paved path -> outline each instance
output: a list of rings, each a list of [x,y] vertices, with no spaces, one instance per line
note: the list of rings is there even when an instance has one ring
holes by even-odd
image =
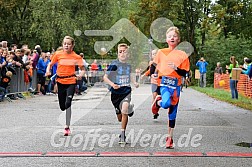
[[[96,166],[100,165],[105,166],[215,166],[251,166],[252,160],[252,148],[240,147],[234,144],[242,142],[252,143],[252,112],[247,110],[242,109],[229,104],[215,100],[203,94],[189,88],[182,92],[179,108],[178,117],[174,137],[175,149],[169,150],[164,148],[164,141],[167,130],[166,124],[167,118],[167,110],[161,109],[159,120],[153,120],[150,106],[151,100],[150,85],[141,85],[141,87],[133,90],[132,100],[135,105],[135,113],[133,117],[129,119],[129,124],[127,132],[127,136],[129,144],[122,146],[118,144],[118,135],[120,132],[120,124],[116,121],[116,117],[111,103],[109,93],[105,87],[100,86],[96,86],[89,89],[87,94],[80,96],[75,96],[73,106],[72,135],[68,137],[63,136],[62,131],[64,120],[64,113],[59,110],[57,96],[38,96],[24,100],[20,99],[12,102],[13,103],[5,102],[0,103],[0,130],[1,134],[0,139],[0,166]]]

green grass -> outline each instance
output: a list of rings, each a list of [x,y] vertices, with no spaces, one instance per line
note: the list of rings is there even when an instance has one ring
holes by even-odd
[[[250,110],[252,111],[252,99],[247,97],[240,94],[239,95],[238,100],[236,99],[232,99],[231,97],[231,93],[228,91],[217,89],[216,89],[209,87],[204,88],[193,86],[190,87],[209,96],[218,100],[224,101],[239,107]]]

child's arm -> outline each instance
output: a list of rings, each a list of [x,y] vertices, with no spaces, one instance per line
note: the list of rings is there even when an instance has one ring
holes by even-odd
[[[51,62],[49,63],[48,64],[46,70],[45,76],[50,76],[51,74],[51,70],[52,66]]]
[[[129,76],[131,77],[131,80],[135,87],[138,88],[139,87],[139,83],[136,82],[134,75]]]
[[[48,63],[46,70],[45,76],[50,76],[51,74],[51,70],[53,65],[58,61],[57,56],[57,54],[55,53],[52,58],[51,60],[52,61]]]
[[[78,76],[77,74],[77,80],[82,80],[82,76],[83,78],[85,74],[85,69],[84,65],[83,60],[80,56],[77,63],[78,63],[78,65],[80,72]]]
[[[119,89],[120,87],[120,86],[114,83],[108,78],[108,74],[105,74],[103,78],[104,82],[105,82],[115,89]]]
[[[82,80],[82,76],[83,78],[85,74],[85,70],[84,66],[81,66],[79,67],[80,71],[79,75],[77,77],[78,80]]]
[[[142,75],[146,76],[150,75],[150,68]]]

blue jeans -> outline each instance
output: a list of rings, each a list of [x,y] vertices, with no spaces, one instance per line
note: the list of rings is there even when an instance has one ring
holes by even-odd
[[[232,98],[234,99],[234,98],[238,99],[238,92],[237,88],[238,80],[234,80],[230,79],[230,86]]]
[[[200,87],[206,87],[206,73],[200,73]]]

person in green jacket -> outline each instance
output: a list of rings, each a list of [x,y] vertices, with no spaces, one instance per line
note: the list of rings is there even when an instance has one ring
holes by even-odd
[[[227,64],[226,67],[229,72],[230,76],[230,87],[232,98],[233,99],[238,99],[238,92],[237,88],[238,80],[236,80],[232,79],[232,69],[235,68],[239,68],[238,62],[236,61],[235,56],[231,56],[230,59],[230,63],[229,67]]]

